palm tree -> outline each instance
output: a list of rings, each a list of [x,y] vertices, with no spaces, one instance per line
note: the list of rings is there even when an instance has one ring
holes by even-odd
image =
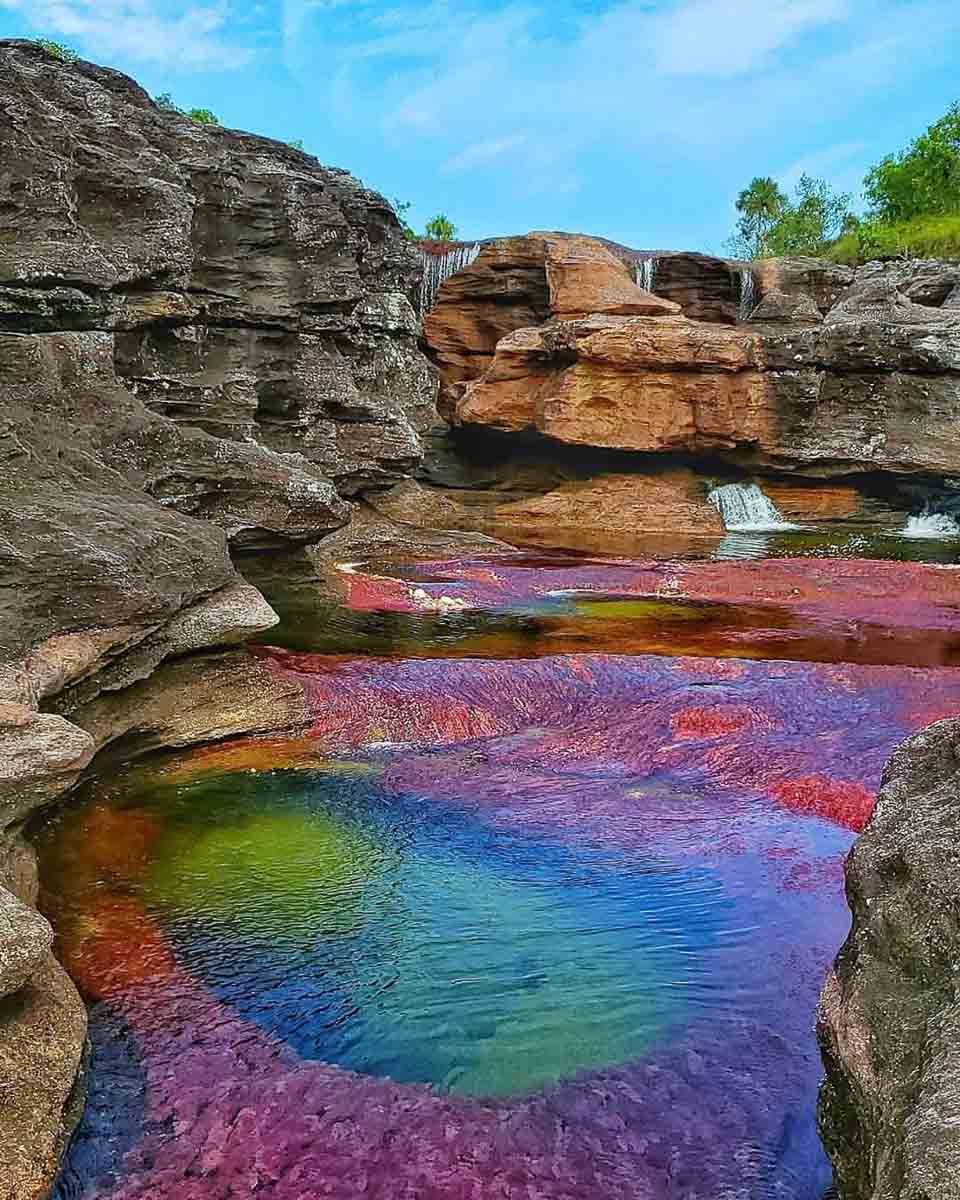
[[[775,180],[770,177],[757,177],[739,194],[736,204],[737,211],[741,214],[738,224],[738,234],[747,257],[756,258],[765,256],[768,252],[768,240],[770,232],[783,215],[788,205],[787,197],[782,193]]]
[[[443,214],[438,214],[426,225],[425,234],[428,239],[446,242],[455,240],[458,232],[456,226]]]

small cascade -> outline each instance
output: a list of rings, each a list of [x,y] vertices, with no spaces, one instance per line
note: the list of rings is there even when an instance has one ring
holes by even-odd
[[[710,502],[720,514],[727,530],[733,532],[768,532],[789,530],[799,528],[786,521],[777,508],[757,484],[730,484],[713,489],[708,496]]]
[[[757,305],[756,284],[752,268],[748,265],[739,269],[739,305],[738,318],[742,323],[749,319]]]
[[[435,305],[439,291],[443,283],[453,275],[465,269],[475,261],[481,251],[481,243],[475,243],[471,245],[456,245],[438,255],[421,250],[420,254],[423,267],[420,302],[420,316],[425,315]]]
[[[635,280],[638,287],[642,290],[650,293],[654,292],[656,281],[658,259],[656,255],[650,255],[636,259],[635,267]]]
[[[935,538],[955,538],[960,537],[960,524],[955,517],[946,513],[936,512],[928,507],[922,514],[910,515],[902,532],[902,537],[914,539]]]

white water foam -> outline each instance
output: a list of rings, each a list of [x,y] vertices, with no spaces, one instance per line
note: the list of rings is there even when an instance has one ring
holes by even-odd
[[[947,514],[928,511],[921,514],[910,516],[907,521],[902,532],[902,537],[914,539],[935,538],[955,538],[960,537],[960,523],[953,517]]]
[[[657,256],[652,255],[637,259],[635,266],[635,280],[638,287],[647,292],[653,293],[655,287],[658,262]]]
[[[728,484],[712,490],[708,498],[720,514],[727,530],[733,532],[765,533],[799,529],[797,525],[787,522],[773,503],[756,484]]]

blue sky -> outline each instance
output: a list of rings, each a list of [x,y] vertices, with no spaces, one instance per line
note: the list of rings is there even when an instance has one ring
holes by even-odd
[[[229,125],[304,143],[323,162],[347,168],[374,188],[413,203],[411,218],[418,228],[437,211],[447,212],[467,238],[550,228],[595,233],[641,248],[719,249],[732,226],[735,194],[754,174],[772,174],[790,186],[804,170],[857,193],[868,165],[903,145],[960,98],[960,4],[953,0],[390,0],[0,0],[0,36],[48,36],[137,77],[151,93],[171,92],[182,106],[209,106]]]

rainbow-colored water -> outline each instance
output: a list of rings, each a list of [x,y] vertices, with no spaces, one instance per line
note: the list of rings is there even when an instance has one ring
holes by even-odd
[[[343,577],[351,653],[317,653],[326,632],[302,623],[285,631],[286,648],[255,651],[308,695],[314,726],[300,738],[248,740],[149,761],[99,785],[39,832],[46,897],[64,959],[90,1001],[93,1054],[88,1108],[59,1188],[59,1200],[312,1200],[327,1197],[397,1200],[714,1200],[721,1196],[822,1198],[830,1176],[814,1127],[820,1065],[812,1027],[819,984],[847,929],[841,865],[852,838],[870,814],[885,759],[907,733],[960,710],[955,569],[921,564],[822,562],[643,564],[517,558],[347,569]]]

